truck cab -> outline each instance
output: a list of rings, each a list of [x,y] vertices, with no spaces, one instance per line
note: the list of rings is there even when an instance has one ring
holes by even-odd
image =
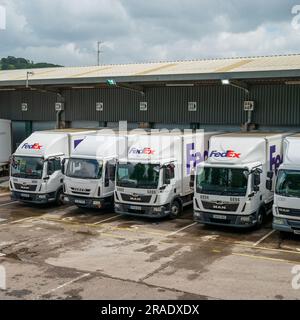
[[[121,214],[151,218],[160,218],[168,216],[172,218],[177,218],[185,207],[191,204],[193,199],[194,171],[194,166],[204,160],[207,153],[208,138],[213,134],[195,134],[187,135],[178,133],[176,134],[153,134],[150,136],[141,136],[129,137],[128,146],[128,156],[124,159],[119,159],[117,167],[115,198],[115,211]]]
[[[291,137],[287,137],[284,141],[284,160],[282,165],[280,166],[276,182],[275,191],[273,211],[273,228],[281,232],[287,232],[296,234],[300,234],[300,155],[299,151],[300,145],[300,133]]]
[[[282,161],[282,146],[283,134],[261,133],[237,133],[220,135],[211,138],[209,155],[208,160],[198,166],[195,188],[194,207],[194,217],[196,221],[202,224],[228,226],[243,228],[254,226],[259,226],[263,223],[264,217],[272,212],[273,197],[272,186],[277,171]]]
[[[76,140],[84,138],[88,132],[76,130],[54,130],[52,131],[43,131],[34,133],[22,143],[11,157],[10,166],[10,187],[12,199],[23,202],[41,204],[55,202],[61,205],[63,198],[63,175],[61,171],[61,163],[69,154],[72,144],[76,144]]]
[[[100,209],[113,206],[115,183],[115,172],[118,155],[121,144],[125,147],[126,139],[124,136],[111,135],[98,133],[86,137],[73,151],[70,158],[66,162],[63,170],[65,175],[64,184],[64,190],[65,200],[79,207]]]

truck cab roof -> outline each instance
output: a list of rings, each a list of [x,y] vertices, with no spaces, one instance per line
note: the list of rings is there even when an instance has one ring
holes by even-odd
[[[95,159],[105,159],[109,158],[118,157],[118,154],[126,151],[126,140],[125,136],[111,135],[107,132],[105,133],[103,132],[99,134],[94,134],[88,135],[79,143],[78,143],[76,147],[72,149],[71,156],[72,158]]]
[[[281,165],[285,167],[296,168],[300,169],[300,151],[299,153],[300,147],[300,133],[284,138],[284,150],[283,165]]]
[[[20,145],[17,149],[14,155],[17,156],[38,157],[42,157],[46,159],[53,156],[66,155],[68,156],[73,144],[75,146],[77,142],[77,139],[83,139],[86,135],[90,134],[96,130],[64,129],[66,130],[57,130],[37,131],[32,134],[24,141]]]
[[[282,139],[289,133],[273,132],[236,132],[234,133],[229,133],[213,136],[210,141],[210,147],[208,160],[205,162],[208,164],[216,164],[242,166],[251,166],[258,163],[265,163],[267,160],[267,144],[270,146],[279,142],[281,143]]]

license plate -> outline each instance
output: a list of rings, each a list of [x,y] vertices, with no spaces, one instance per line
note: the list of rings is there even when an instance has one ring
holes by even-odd
[[[75,203],[80,204],[85,204],[86,203],[85,200],[83,200],[75,199]]]
[[[300,230],[294,230],[294,234],[299,235],[300,235]]]
[[[21,197],[26,198],[30,198],[30,196],[31,195],[22,193],[21,196]]]
[[[138,210],[141,211],[142,209],[142,207],[138,206],[130,206],[130,209],[134,210]]]
[[[213,215],[214,220],[215,219],[222,220],[227,220],[227,217],[224,215]]]

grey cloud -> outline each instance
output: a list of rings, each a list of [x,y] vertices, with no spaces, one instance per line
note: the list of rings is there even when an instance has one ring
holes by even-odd
[[[0,0],[0,4],[6,2],[8,15],[6,31],[0,31],[0,56],[17,55],[40,61],[46,61],[68,65],[90,65],[96,62],[96,40],[105,41],[103,48],[103,58],[106,63],[138,62],[152,60],[194,59],[194,58],[236,55],[290,53],[298,50],[299,35],[291,26],[292,15],[291,8],[295,4],[294,0],[251,1],[227,0],[184,0],[152,1],[132,0],[51,0]]]

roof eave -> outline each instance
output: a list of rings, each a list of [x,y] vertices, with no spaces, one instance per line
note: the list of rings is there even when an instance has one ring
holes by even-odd
[[[30,80],[30,86],[47,85],[66,85],[89,84],[105,84],[108,78],[112,78],[118,83],[129,83],[161,82],[184,81],[200,81],[228,79],[269,79],[292,78],[300,78],[300,69],[296,69],[292,70],[258,71],[214,73],[177,74],[130,76],[119,76],[97,77],[75,78],[46,79],[38,80]],[[26,80],[19,80],[1,81],[0,79],[0,87],[11,87],[24,86]]]

